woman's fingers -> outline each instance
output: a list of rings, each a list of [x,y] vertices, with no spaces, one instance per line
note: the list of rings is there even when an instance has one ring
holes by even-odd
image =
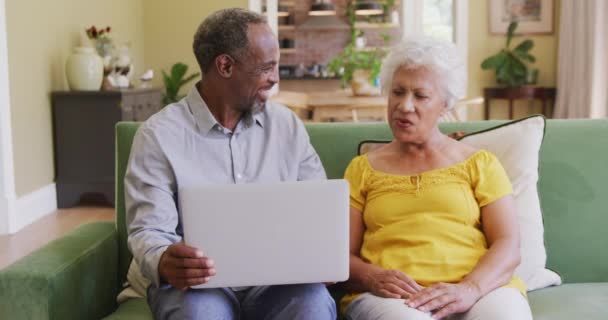
[[[426,312],[433,311],[441,308],[455,301],[456,299],[457,298],[452,295],[448,294],[442,294],[444,295],[440,295],[433,298],[427,302],[419,306],[417,309],[421,311]]]
[[[435,285],[430,287],[429,287],[422,290],[416,294],[409,300],[407,304],[413,308],[417,308],[420,306],[425,304],[433,299],[443,295],[446,293],[443,287],[439,285]]]
[[[377,295],[381,297],[388,298],[393,298],[397,299],[401,298],[399,294],[393,293],[389,291],[386,289],[380,289],[377,291]]]
[[[433,314],[433,318],[436,319],[443,319],[443,318],[459,312],[459,306],[457,302],[452,302],[439,309],[436,313]]]

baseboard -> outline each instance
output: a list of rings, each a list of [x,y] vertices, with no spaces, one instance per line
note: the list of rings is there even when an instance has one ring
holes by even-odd
[[[9,201],[4,196],[0,195],[0,235],[3,235],[8,233],[9,227],[8,229],[9,223],[9,212],[12,212],[9,208]]]
[[[16,199],[14,209],[9,211],[8,233],[14,233],[20,230],[24,227],[54,212],[57,208],[56,190],[55,183],[52,183],[37,190]]]

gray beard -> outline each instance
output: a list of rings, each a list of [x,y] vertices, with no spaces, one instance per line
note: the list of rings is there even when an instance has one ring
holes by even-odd
[[[263,103],[254,103],[250,110],[251,114],[254,115],[258,114],[264,111],[267,102]]]

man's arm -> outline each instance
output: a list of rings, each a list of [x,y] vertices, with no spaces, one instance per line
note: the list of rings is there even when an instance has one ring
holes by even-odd
[[[179,222],[179,218],[176,205],[176,199],[177,182],[170,163],[153,133],[144,124],[135,137],[125,178],[125,196],[128,231],[128,245],[141,269],[142,273],[158,287],[163,283],[168,283],[179,289],[185,289],[189,287],[207,282],[211,276],[215,275],[214,263],[196,248],[187,246],[181,242],[182,238],[176,232]]]
[[[181,237],[175,233],[179,221],[174,197],[176,186],[176,181],[168,160],[159,145],[151,130],[144,125],[138,131],[134,140],[125,177],[125,198],[129,248],[140,267],[143,274],[157,286],[161,285],[158,270],[160,258],[168,246],[181,241]]]

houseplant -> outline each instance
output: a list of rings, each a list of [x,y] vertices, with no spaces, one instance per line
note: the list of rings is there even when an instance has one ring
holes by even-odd
[[[179,95],[180,89],[186,84],[194,79],[201,74],[197,72],[186,77],[186,74],[188,67],[186,64],[179,62],[172,66],[170,74],[168,74],[162,69],[163,80],[165,87],[165,92],[163,95],[163,102],[165,105],[176,102],[183,98],[183,96]]]
[[[355,27],[355,16],[353,4],[349,2],[347,6],[347,17],[349,22],[351,33],[351,37],[350,41],[338,55],[331,59],[328,65],[328,70],[333,73],[340,76],[342,88],[350,85],[353,89],[353,94],[360,95],[378,94],[379,92],[376,87],[376,80],[379,74],[385,51],[379,48],[368,50],[362,50],[356,46],[357,39],[363,32]],[[384,42],[387,43],[391,38],[383,36]]]
[[[498,83],[511,87],[516,87],[528,84],[535,84],[538,73],[538,69],[531,69],[528,64],[536,62],[535,57],[530,52],[534,45],[533,41],[529,39],[523,41],[513,48],[510,47],[514,33],[518,25],[518,22],[510,22],[508,29],[506,43],[505,47],[496,54],[485,59],[481,64],[481,68],[485,70],[494,69],[496,74],[496,79]]]

